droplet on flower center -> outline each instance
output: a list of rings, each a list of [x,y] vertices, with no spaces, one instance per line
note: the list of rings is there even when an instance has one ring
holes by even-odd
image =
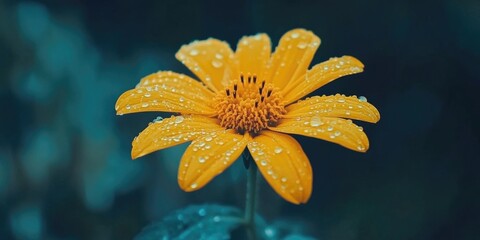
[[[241,74],[239,79],[233,80],[230,86],[229,86],[218,94],[215,99],[215,106],[217,113],[217,117],[220,121],[220,125],[228,129],[233,129],[242,134],[246,132],[255,134],[270,126],[275,126],[280,118],[286,113],[285,107],[278,89],[264,80],[259,80],[256,75],[250,74],[245,75]]]

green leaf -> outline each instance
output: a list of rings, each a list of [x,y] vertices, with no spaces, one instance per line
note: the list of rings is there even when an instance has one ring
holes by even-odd
[[[184,209],[178,210],[167,216],[159,222],[153,223],[143,229],[135,238],[136,240],[179,239],[177,240],[190,239],[230,239],[230,232],[242,224],[242,211],[236,208],[228,206],[216,205],[210,204],[212,205],[198,205],[190,206]]]

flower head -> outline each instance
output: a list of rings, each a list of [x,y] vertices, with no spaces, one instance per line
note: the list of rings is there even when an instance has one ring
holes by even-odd
[[[351,56],[333,58],[307,69],[321,40],[312,32],[302,29],[294,29],[283,35],[275,52],[271,54],[271,42],[266,34],[244,37],[239,42],[235,52],[224,42],[214,39],[193,42],[182,46],[175,56],[199,78],[201,82],[185,75],[167,71],[161,71],[144,77],[137,86],[121,95],[116,104],[117,114],[153,111],[180,113],[169,118],[153,122],[135,138],[132,144],[132,159],[137,158],[158,150],[191,141],[181,160],[178,173],[178,183],[184,191],[193,191],[201,188],[232,164],[247,147],[263,176],[276,192],[286,200],[296,204],[308,202],[312,189],[312,170],[308,159],[298,142],[286,133],[302,135],[326,140],[356,151],[365,152],[369,146],[368,139],[362,128],[354,124],[350,119],[375,123],[381,118],[377,109],[362,97],[339,95],[310,97],[304,100],[299,100],[320,87],[342,76],[363,72],[363,63]]]

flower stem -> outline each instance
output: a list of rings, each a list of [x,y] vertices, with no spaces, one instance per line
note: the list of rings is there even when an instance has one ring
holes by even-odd
[[[257,186],[257,168],[256,164],[252,160],[251,154],[247,150],[247,153],[245,153],[245,157],[248,158],[247,161],[251,161],[249,164],[247,180],[246,198],[245,215],[245,223],[247,231],[248,237],[251,240],[256,240],[255,219],[255,213]]]

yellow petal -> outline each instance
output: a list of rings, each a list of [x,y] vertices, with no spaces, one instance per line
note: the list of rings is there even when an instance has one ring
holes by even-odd
[[[285,100],[287,104],[299,99],[303,97],[330,82],[343,76],[359,73],[363,71],[364,65],[356,58],[349,56],[344,56],[339,58],[332,58],[326,61],[316,65],[309,70],[305,75],[301,76],[290,83],[282,92],[285,97]]]
[[[261,80],[265,80],[262,77],[268,62],[270,58],[271,48],[271,42],[269,37],[265,34],[258,34],[254,36],[243,37],[238,43],[235,55],[239,65],[239,69],[240,73],[247,74],[254,74]]]
[[[368,150],[369,142],[367,137],[362,128],[354,124],[351,120],[347,120],[339,118],[313,116],[311,117],[298,117],[294,119],[282,119],[277,127],[270,127],[271,130],[280,132],[303,135],[320,139],[335,143],[355,151],[364,152]]]
[[[181,160],[178,173],[178,182],[180,187],[185,191],[192,191],[200,189],[209,182],[216,176],[223,172],[227,168],[239,157],[245,148],[248,141],[251,139],[248,134],[244,136],[235,133],[231,130],[220,131],[205,135],[194,140],[186,150]]]
[[[276,192],[286,200],[295,204],[306,203],[310,197],[312,190],[312,181],[313,175],[311,166],[309,161],[298,142],[291,136],[266,130],[262,131],[260,135],[256,137],[248,144],[248,148],[258,168],[264,177]]]
[[[286,108],[287,112],[284,118],[309,117],[319,116],[322,117],[333,117],[346,118],[374,123],[378,122],[380,118],[380,115],[377,109],[371,104],[364,100],[360,99],[355,96],[348,96],[337,94],[330,96],[315,96],[299,102],[292,104]]]
[[[194,139],[199,136],[197,135],[223,130],[217,123],[216,119],[200,116],[172,116],[172,117],[150,123],[149,126],[145,129],[136,137],[132,143],[132,159],[135,159],[155,151],[177,145]]]
[[[214,93],[209,90],[201,83],[187,76],[181,74],[170,72],[159,72],[150,75],[142,79],[136,88],[125,92],[118,99],[115,108],[119,115],[130,113],[151,111],[178,112],[185,114],[193,114],[214,115],[214,110],[209,104],[214,96]]]
[[[320,39],[312,32],[302,29],[294,29],[284,34],[280,40],[279,44],[273,53],[268,72],[267,80],[272,80],[275,85],[281,89],[285,87],[289,82],[305,74],[317,49],[320,44]]]
[[[187,45],[182,46],[176,54],[176,58],[186,66],[197,76],[211,89],[217,92],[224,89],[222,88],[227,85],[230,78],[236,70],[233,63],[234,55],[228,43],[215,39],[211,38],[203,41],[195,41]]]

